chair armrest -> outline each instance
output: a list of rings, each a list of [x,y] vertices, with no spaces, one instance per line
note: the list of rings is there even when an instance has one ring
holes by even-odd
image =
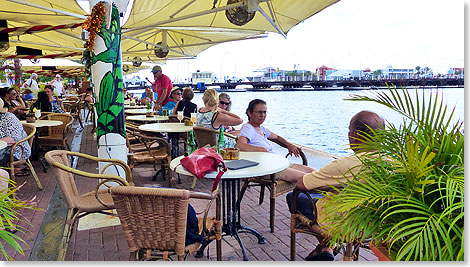
[[[131,171],[128,165],[124,162],[120,160],[116,159],[100,158],[85,154],[77,152],[66,151],[67,155],[79,157],[84,158],[95,161],[102,162],[110,162],[110,164],[108,164],[103,168],[102,172],[108,168],[109,167],[114,165],[118,165],[124,169],[126,175],[126,179],[127,183],[132,184],[133,184],[132,175]],[[96,174],[99,175],[106,175],[104,174]],[[118,176],[115,177],[118,177],[122,179],[122,178]]]
[[[221,219],[221,213],[220,208],[221,210],[221,205],[220,194],[218,190],[214,190],[212,193],[192,192],[190,192],[190,198],[210,200],[208,204],[204,210],[203,221],[203,232],[207,234],[210,231],[206,228],[206,224],[209,210],[215,198],[216,202],[216,220],[220,221]]]
[[[238,140],[238,136],[236,136],[232,134],[224,132],[224,135],[235,140]]]

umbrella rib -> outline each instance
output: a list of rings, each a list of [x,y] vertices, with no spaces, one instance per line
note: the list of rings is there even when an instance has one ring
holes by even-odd
[[[81,51],[85,50],[85,48],[69,47],[59,45],[51,44],[39,43],[24,41],[10,40],[10,42],[12,42],[22,44],[29,44],[34,45],[45,46],[59,48],[63,48],[77,50]],[[62,50],[61,52],[63,52]]]
[[[154,46],[160,48],[165,48],[159,45],[155,44],[142,40],[141,40],[137,38],[131,37],[126,37],[129,39],[143,43]],[[182,53],[179,52],[179,51],[172,49],[168,49],[171,51],[175,53],[183,55],[184,56],[191,57],[195,58],[193,56]]]
[[[212,40],[207,38],[201,37],[194,35],[178,31],[174,30],[173,31],[173,32],[183,35],[184,35],[195,38],[200,39],[207,41],[212,42]]]
[[[184,51],[180,45],[178,43],[170,34],[171,33],[167,33],[167,34],[173,41],[177,46],[181,52],[182,53],[184,53]]]
[[[31,3],[25,2],[27,1],[13,0],[7,0],[7,1],[28,6],[34,7],[58,13],[70,16],[82,19],[86,19],[88,17],[86,16],[85,16],[61,10],[43,6]]]

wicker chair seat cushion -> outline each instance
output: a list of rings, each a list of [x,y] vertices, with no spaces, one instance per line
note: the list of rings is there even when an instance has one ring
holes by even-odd
[[[276,189],[275,196],[276,196],[292,191],[295,187],[295,183],[292,183],[277,179],[276,180]],[[253,183],[258,183],[261,185],[270,186],[271,184],[271,180],[269,176],[264,176],[260,177],[255,177],[248,179]]]
[[[143,144],[142,143],[132,144],[131,142],[131,148],[133,152],[138,152],[147,151],[147,147]],[[159,144],[157,143],[153,143],[150,147],[151,150],[154,150],[158,148],[159,146]]]
[[[161,149],[157,150],[152,150],[152,155],[150,155],[148,151],[136,152],[132,154],[129,154],[129,157],[136,162],[146,162],[153,161],[155,157],[158,160],[162,160],[167,158],[168,156],[164,148]]]
[[[77,209],[82,212],[93,212],[100,211],[104,209],[104,206],[97,200],[95,196],[95,192],[90,192],[77,196],[74,202]],[[110,194],[108,189],[101,189],[99,190],[98,191],[98,195],[102,202],[103,201],[107,206],[107,208],[112,209],[114,208],[114,203],[111,194]]]

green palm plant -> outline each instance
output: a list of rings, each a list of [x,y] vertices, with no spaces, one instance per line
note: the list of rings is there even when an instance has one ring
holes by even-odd
[[[391,259],[398,260],[429,261],[433,260],[446,261],[464,261],[464,135],[462,131],[463,122],[452,123],[453,110],[449,110],[437,92],[427,97],[423,89],[421,93],[417,88],[414,94],[406,89],[399,89],[389,86],[389,90],[365,95],[354,95],[346,100],[374,102],[388,107],[404,116],[402,124],[397,126],[387,123],[384,130],[376,131],[369,135],[365,133],[360,137],[363,141],[361,159],[365,167],[343,185],[344,189],[333,193],[326,193],[329,199],[326,208],[332,244],[353,240],[363,241],[368,238],[384,244],[388,248]]]
[[[16,230],[21,233],[24,229],[16,223],[19,219],[19,215],[21,210],[26,208],[40,210],[30,201],[21,201],[16,198],[15,194],[19,187],[16,187],[14,181],[8,179],[9,186],[8,188],[0,189],[0,240],[3,240],[6,244],[0,243],[0,251],[6,260],[13,260],[6,250],[5,245],[12,247],[16,251],[24,256],[24,251],[21,244],[25,245],[27,246],[26,242],[13,232],[12,230]],[[8,178],[0,176],[0,179],[4,180]]]

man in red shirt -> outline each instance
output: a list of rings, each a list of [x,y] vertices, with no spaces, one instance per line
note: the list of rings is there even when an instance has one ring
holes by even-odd
[[[162,73],[162,69],[160,66],[156,65],[157,66],[154,66],[151,72],[153,73],[155,81],[153,82],[147,79],[152,85],[152,88],[153,92],[156,92],[158,96],[156,102],[156,106],[155,104],[156,109],[160,109],[163,106],[168,102],[170,101],[169,95],[173,86],[171,81],[170,78]]]

